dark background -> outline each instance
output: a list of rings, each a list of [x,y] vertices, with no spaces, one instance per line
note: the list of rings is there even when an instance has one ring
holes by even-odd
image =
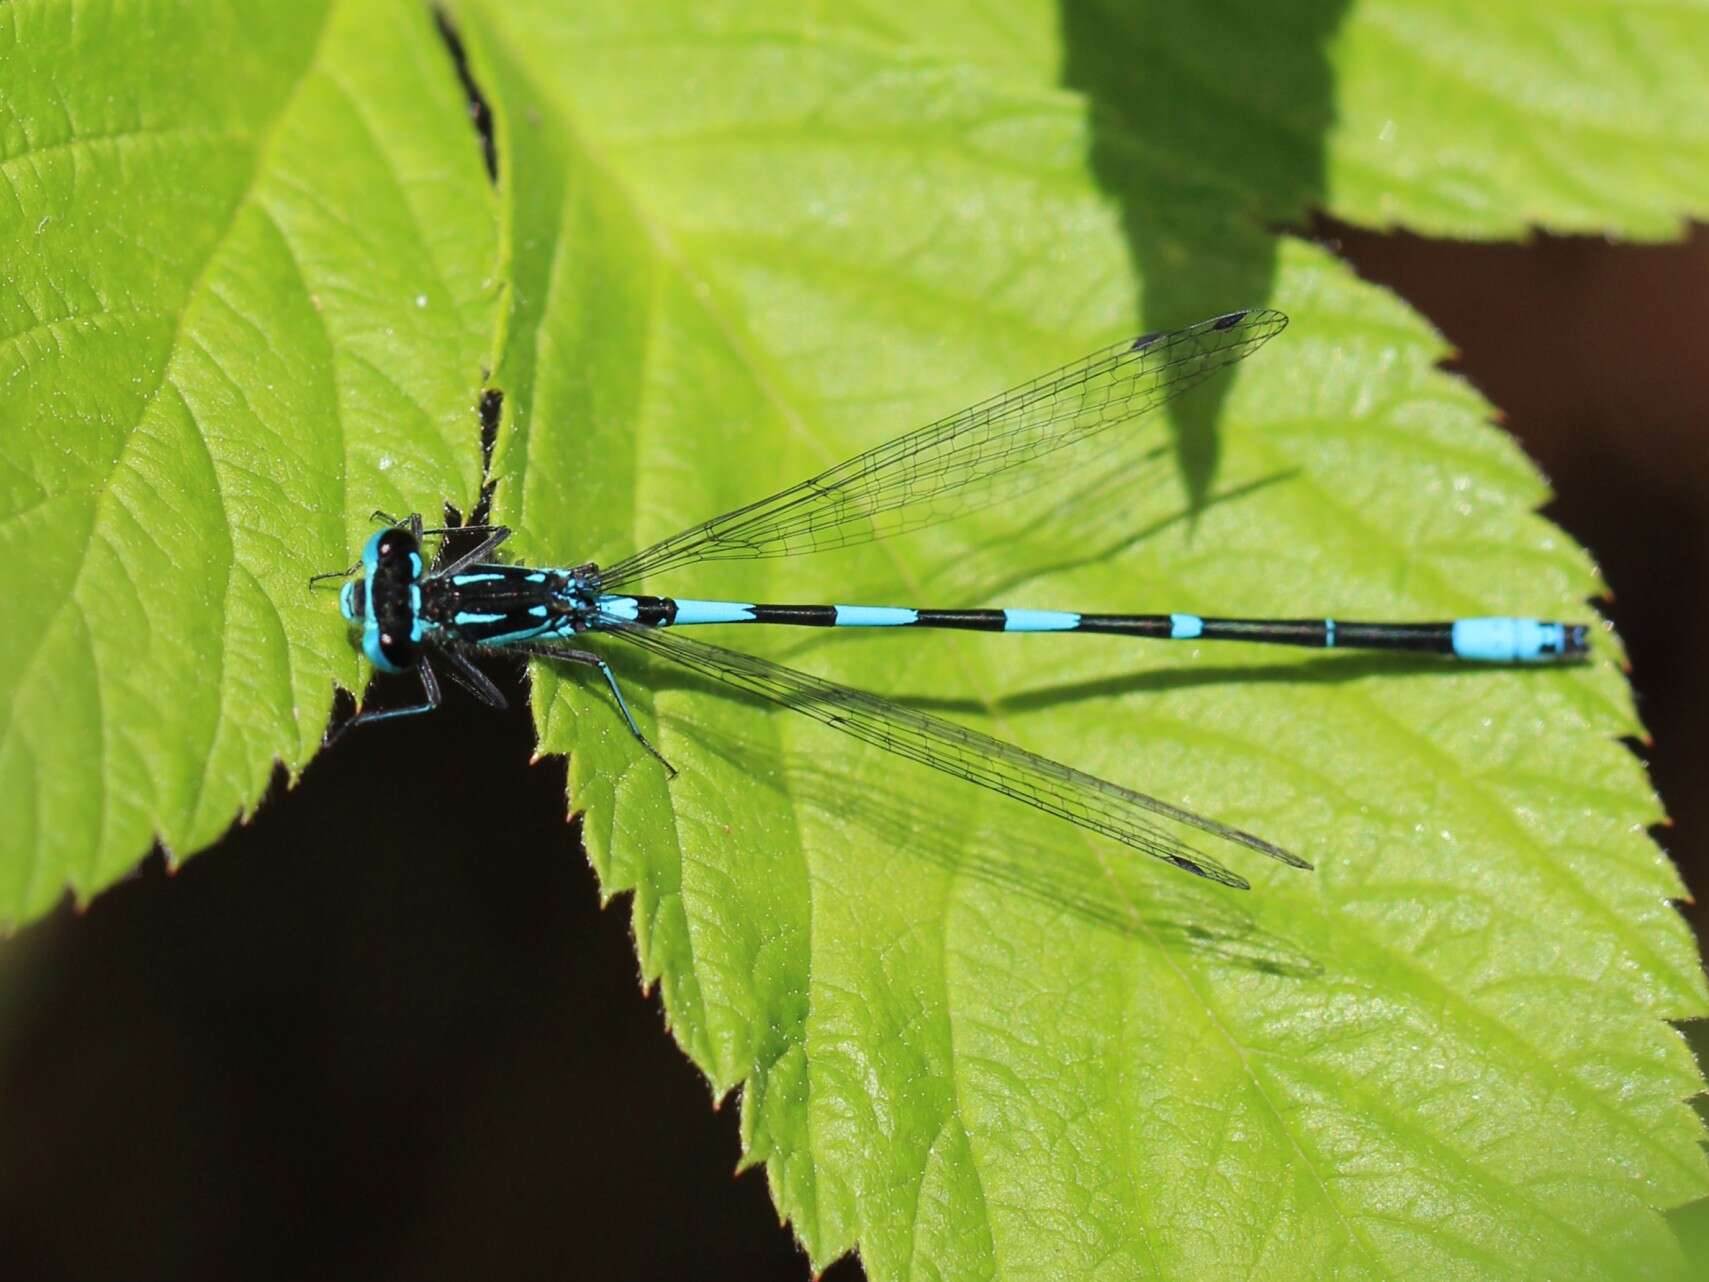
[[[526,766],[533,740],[525,711],[497,717],[456,696],[444,714],[344,745],[316,760],[298,792],[270,798],[256,822],[171,877],[158,857],[79,915],[67,908],[0,947],[0,1271],[8,1278],[149,1279],[534,1276],[806,1278],[807,1265],[773,1211],[761,1173],[736,1178],[736,1107],[713,1111],[706,1085],[668,1039],[657,1000],[639,993],[624,900],[600,912],[592,877],[564,820],[562,765]],[[1547,239],[1526,247],[1477,247],[1319,227],[1314,232],[1429,315],[1464,353],[1458,368],[1509,414],[1509,425],[1557,485],[1551,515],[1602,561],[1654,746],[1644,752],[1678,825],[1662,835],[1692,886],[1709,888],[1709,806],[1703,791],[1708,556],[1709,234],[1661,249]],[[508,817],[499,842],[481,821],[495,807]],[[831,1277],[858,1277],[847,1261]]]

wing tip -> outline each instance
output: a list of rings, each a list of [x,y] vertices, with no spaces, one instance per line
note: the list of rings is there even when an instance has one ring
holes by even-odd
[[[1165,853],[1159,856],[1163,861],[1176,868],[1208,880],[1239,890],[1248,890],[1252,887],[1247,880],[1218,864],[1203,858],[1195,858],[1175,853]]]
[[[1247,848],[1254,850],[1290,867],[1304,871],[1315,872],[1314,863],[1280,846],[1246,831],[1232,828],[1220,831],[1222,835]]]
[[[1235,310],[1212,318],[1204,322],[1204,326],[1214,331],[1223,331],[1242,326],[1250,330],[1263,331],[1262,337],[1266,339],[1280,333],[1289,323],[1289,317],[1278,309],[1259,306]]]
[[[1128,345],[1127,351],[1142,352],[1163,341],[1189,335],[1244,330],[1244,340],[1260,344],[1281,333],[1289,324],[1289,317],[1279,310],[1268,307],[1251,307],[1233,310],[1201,321],[1179,330],[1152,330],[1135,337]]]
[[[1288,866],[1305,871],[1315,871],[1315,865],[1310,861],[1292,852],[1261,839],[1254,839],[1254,848],[1274,859]]]

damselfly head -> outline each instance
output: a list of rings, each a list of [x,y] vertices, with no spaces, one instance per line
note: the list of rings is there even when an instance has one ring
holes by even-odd
[[[387,672],[401,672],[414,667],[419,660],[425,624],[422,614],[420,580],[425,569],[417,540],[408,529],[390,526],[373,534],[365,545],[361,561],[363,576],[348,583],[340,594],[341,611],[349,621],[362,627],[364,653],[375,666]]]

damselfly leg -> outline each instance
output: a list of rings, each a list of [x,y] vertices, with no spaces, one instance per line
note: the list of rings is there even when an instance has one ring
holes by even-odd
[[[437,527],[424,527],[420,513],[412,512],[402,524],[382,510],[375,510],[371,515],[372,520],[389,525],[402,525],[409,530],[419,543],[425,536],[482,535],[481,541],[448,563],[440,561],[447,543],[442,541],[431,572],[435,576],[451,575],[485,559],[511,536],[512,530],[507,526],[490,524],[448,525]]]
[[[457,574],[469,566],[483,561],[489,557],[493,551],[509,538],[512,532],[507,526],[467,526],[457,528],[457,532],[484,532],[485,536],[478,544],[449,562],[434,569],[434,577],[444,577]],[[428,530],[424,533],[443,533],[447,531]]]
[[[622,717],[634,738],[665,767],[670,777],[674,778],[678,772],[654,745],[648,740],[631,713],[612,669],[603,657],[591,651],[557,647],[535,643],[519,647],[523,652],[537,657],[548,658],[595,668],[604,677]]]
[[[437,710],[442,701],[441,689],[429,661],[423,656],[416,665],[423,689],[424,701],[420,704],[359,713],[329,732],[323,740],[323,747],[330,747],[353,728],[405,717],[424,714]]]
[[[309,577],[308,582],[311,586],[317,582],[335,579],[346,579],[360,568],[363,563],[359,560],[342,571],[317,573]]]
[[[508,708],[508,702],[503,694],[484,672],[463,654],[452,648],[439,651],[451,666],[451,675],[461,685],[485,703],[499,710]]]

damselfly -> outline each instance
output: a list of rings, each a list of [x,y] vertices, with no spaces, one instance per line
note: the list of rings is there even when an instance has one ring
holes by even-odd
[[[497,525],[424,529],[419,514],[375,532],[350,570],[317,578],[346,577],[340,600],[344,617],[360,629],[365,656],[382,672],[418,672],[424,698],[417,705],[359,713],[340,729],[432,711],[442,699],[431,655],[486,703],[502,708],[506,701],[469,655],[494,650],[566,661],[598,670],[634,738],[670,769],[638,727],[608,660],[576,643],[583,633],[609,633],[706,677],[800,712],[868,743],[1017,799],[1197,875],[1242,889],[1249,884],[1199,845],[1243,846],[1299,868],[1310,864],[1264,839],[912,708],[750,655],[693,640],[674,631],[690,625],[749,624],[896,629],[941,628],[1011,633],[1073,633],[1200,641],[1233,640],[1323,648],[1420,652],[1480,662],[1533,663],[1580,657],[1588,650],[1586,627],[1523,618],[1377,623],[1329,619],[1234,619],[1186,613],[1120,614],[1013,608],[963,609],[837,604],[776,604],[634,594],[630,589],[646,577],[707,562],[783,557],[866,542],[922,527],[1010,498],[1059,474],[1100,433],[1149,413],[1255,350],[1288,324],[1280,312],[1255,308],[1126,341],[847,460],[790,488],[704,522],[609,566],[531,567],[491,559],[511,531]],[[422,556],[423,537],[429,535],[473,535],[475,545],[430,567]]]

